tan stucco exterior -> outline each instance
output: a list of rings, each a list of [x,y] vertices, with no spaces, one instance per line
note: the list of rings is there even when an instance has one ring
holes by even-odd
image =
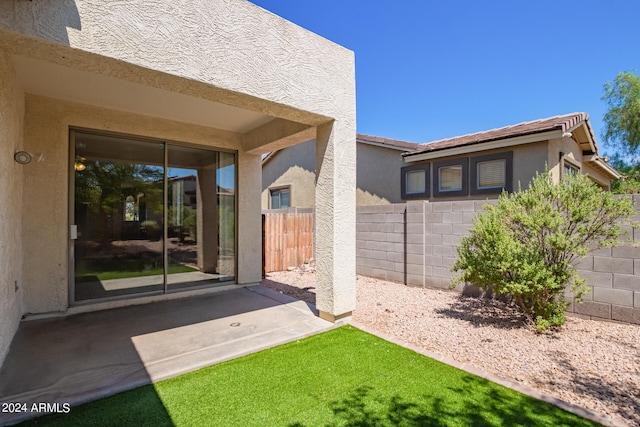
[[[568,137],[553,139],[549,141],[548,158],[549,169],[555,180],[559,180],[563,170],[564,162],[568,162],[572,165],[579,168],[582,173],[587,175],[597,184],[606,189],[610,189],[611,178],[595,168],[588,162],[585,159],[583,152],[575,141]]]
[[[66,2],[27,2],[17,1],[0,2],[0,235],[0,362],[3,358],[22,315],[69,311],[69,128],[76,127],[235,151],[237,155],[237,284],[259,283],[261,276],[261,154],[317,137],[317,166],[316,203],[325,220],[319,225],[317,247],[318,307],[324,318],[334,318],[349,314],[355,306],[355,70],[353,53],[243,0],[218,0],[203,5],[159,0],[112,3],[93,0]],[[13,161],[13,152],[23,150],[44,155],[43,161],[20,165]],[[97,304],[84,310],[135,303],[132,299],[108,304]]]
[[[446,151],[434,159],[410,164],[430,163],[509,152],[513,153],[513,175],[511,187],[516,190],[520,187],[526,189],[534,176],[547,168],[557,182],[562,172],[564,162],[570,162],[606,190],[610,187],[610,177],[594,167],[587,161],[579,144],[569,136],[504,146],[499,148],[471,151],[455,155],[446,155]],[[311,160],[315,154],[314,140],[303,143],[273,153],[263,161],[262,184],[262,209],[271,209],[270,200],[270,190],[285,188],[290,189],[291,207],[302,208],[313,208],[315,204],[315,163]],[[358,140],[356,145],[357,159],[356,202],[358,206],[397,203],[403,202],[400,189],[402,167],[407,165],[400,155],[404,150],[380,146]],[[434,196],[432,191],[429,200],[481,200],[498,197],[501,192],[450,197]],[[434,170],[430,167],[430,184],[434,182]]]
[[[402,202],[398,188],[403,164],[402,159],[400,155],[402,151],[363,143],[357,143],[357,205],[371,205],[397,203]]]
[[[544,172],[547,162],[548,143],[545,141],[534,143],[514,147],[513,182],[513,188],[517,191],[519,184],[523,189],[527,188],[531,180],[538,173]]]
[[[304,208],[313,208],[315,204],[315,140],[310,140],[300,144],[286,148],[271,155],[262,166],[262,209],[269,209],[273,208],[270,203],[270,190],[285,188],[290,188],[290,201],[291,207]]]
[[[21,232],[23,228],[21,216],[23,211],[23,166],[16,163],[13,158],[14,152],[23,150],[24,98],[16,74],[6,53],[0,51],[0,361],[3,360],[24,311],[23,299],[24,295],[22,244]]]
[[[24,192],[30,196],[24,199],[23,228],[24,260],[38,260],[38,267],[25,270],[24,282],[32,284],[27,289],[26,308],[28,313],[46,313],[66,310],[68,302],[68,209],[69,203],[68,180],[68,155],[69,127],[75,127],[103,131],[117,131],[124,134],[223,149],[233,149],[239,137],[224,131],[151,117],[35,96],[26,94],[25,147],[28,152],[43,154],[45,161],[27,166],[32,168],[24,178]],[[244,182],[255,182],[255,164],[260,157],[239,152],[238,168]],[[243,257],[260,260],[260,245],[257,253],[250,249],[253,243],[252,233],[243,227],[238,233],[239,247],[248,248],[243,253]],[[238,271],[238,283],[255,283],[262,272],[249,265]],[[238,189],[241,206],[251,206],[250,199],[255,196],[254,186]]]
[[[304,143],[293,146],[274,153],[263,163],[262,204],[262,209],[271,209],[270,200],[270,189],[290,188],[291,207],[302,208],[313,208],[315,204],[315,142],[311,140]],[[398,185],[403,164],[401,154],[403,150],[399,149],[380,146],[358,141],[356,145],[357,156],[356,201],[357,206],[397,203],[402,202]]]
[[[605,189],[610,189],[611,175],[607,175],[587,161],[582,149],[578,143],[570,137],[560,137],[551,139],[512,145],[505,144],[504,147],[486,150],[468,150],[464,154],[446,155],[446,150],[441,151],[433,159],[410,163],[414,165],[427,163],[431,164],[429,181],[433,191],[434,181],[434,169],[433,164],[437,162],[495,154],[513,152],[513,176],[511,188],[516,192],[519,188],[526,189],[537,173],[542,173],[547,169],[556,183],[560,180],[565,162],[569,163],[575,167],[579,168],[580,172],[587,175],[596,183]],[[424,199],[433,201],[440,200],[444,201],[451,200],[480,200],[497,198],[500,193],[482,194],[446,197],[435,196],[431,190],[429,197]]]
[[[522,189],[527,188],[532,178],[539,172],[543,172],[549,159],[548,150],[549,145],[547,141],[542,141],[533,143],[489,150],[486,150],[453,156],[444,156],[432,161],[426,162],[418,162],[415,164],[426,163],[431,163],[432,167],[429,168],[431,186],[434,186],[434,172],[433,163],[441,161],[454,160],[464,158],[470,158],[475,156],[497,154],[511,151],[513,154],[513,170],[512,189],[517,190],[520,185]],[[500,192],[489,194],[481,194],[450,197],[434,196],[432,191],[429,198],[424,200],[484,200],[498,197]],[[399,192],[400,184],[400,178],[398,178],[397,184]]]

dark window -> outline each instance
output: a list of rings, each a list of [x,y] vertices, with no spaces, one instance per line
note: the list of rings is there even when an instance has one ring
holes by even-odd
[[[286,208],[290,207],[290,191],[289,186],[285,188],[270,189],[271,208],[274,209]]]
[[[468,158],[457,159],[442,161],[434,163],[434,196],[438,197],[457,196],[464,196],[468,194]]]
[[[581,171],[580,170],[579,166],[577,166],[569,162],[565,159],[563,159],[563,176],[565,176],[573,174],[577,174]]]
[[[421,199],[429,197],[429,186],[430,182],[429,175],[429,163],[424,163],[403,167],[401,170],[401,197],[404,199]]]
[[[471,194],[482,194],[499,193],[504,190],[508,191],[512,191],[513,174],[513,151],[472,157],[470,166],[471,180]]]

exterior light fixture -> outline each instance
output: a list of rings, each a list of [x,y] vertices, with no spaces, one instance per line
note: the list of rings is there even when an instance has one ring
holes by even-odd
[[[14,159],[17,163],[22,164],[26,164],[30,163],[32,159],[32,155],[29,153],[25,151],[16,151],[14,155]]]

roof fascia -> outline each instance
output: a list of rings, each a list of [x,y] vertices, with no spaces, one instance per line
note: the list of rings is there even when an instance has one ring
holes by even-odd
[[[587,162],[593,164],[608,174],[614,179],[620,179],[622,176],[618,171],[607,163],[600,157],[595,154],[593,155],[585,156],[584,159]]]
[[[588,142],[592,152],[597,153],[597,149],[595,143],[595,142],[592,137],[592,131],[587,121],[583,120],[572,127],[565,132],[572,133],[577,129],[580,127],[584,126],[584,132],[587,138],[587,142]],[[580,144],[580,142],[576,141],[577,142]]]
[[[356,142],[361,143],[362,143],[374,146],[391,149],[403,152],[406,152],[412,148],[408,147],[402,147],[371,141],[366,140],[362,139],[357,139]],[[415,144],[418,145],[420,144]]]
[[[407,163],[465,154],[526,144],[548,140],[561,137],[562,133],[560,130],[553,130],[534,134],[473,144],[443,149],[435,151],[422,153],[411,153],[403,157],[405,163]]]

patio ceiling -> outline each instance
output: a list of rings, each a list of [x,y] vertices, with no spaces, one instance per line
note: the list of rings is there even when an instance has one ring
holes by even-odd
[[[19,79],[26,93],[85,104],[99,106],[112,109],[184,122],[239,133],[245,133],[273,120],[272,116],[205,99],[144,85],[102,74],[69,68],[61,65],[20,55],[13,55],[12,60]]]

